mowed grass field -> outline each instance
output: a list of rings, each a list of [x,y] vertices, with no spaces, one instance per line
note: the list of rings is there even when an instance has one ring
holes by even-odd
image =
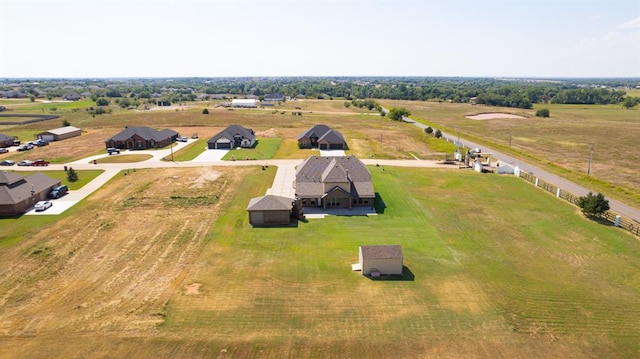
[[[0,331],[4,357],[89,357],[184,358],[225,356],[237,358],[265,357],[438,358],[553,357],[573,358],[636,357],[640,349],[640,275],[640,242],[624,231],[584,219],[577,209],[513,176],[486,176],[470,171],[371,167],[375,189],[384,203],[384,213],[370,217],[332,217],[309,220],[287,228],[252,228],[247,222],[246,206],[250,198],[264,194],[275,174],[273,166],[262,172],[260,168],[139,170],[135,175],[117,177],[79,209],[0,253]],[[407,275],[403,280],[370,280],[349,269],[358,259],[358,246],[366,244],[402,244]]]
[[[381,102],[393,107],[405,107],[411,111],[412,118],[455,135],[459,132],[462,139],[467,138],[520,158],[589,188],[637,207],[640,207],[640,178],[637,173],[640,166],[640,153],[638,148],[640,129],[640,108],[626,109],[619,105],[581,105],[537,104],[530,110],[463,104],[410,101]],[[473,120],[465,117],[469,115],[494,112],[521,115],[525,119],[507,119]],[[550,118],[535,118],[535,111],[546,107],[550,112]],[[594,145],[590,176],[586,176],[590,155],[590,143]],[[509,136],[512,144],[509,149]]]

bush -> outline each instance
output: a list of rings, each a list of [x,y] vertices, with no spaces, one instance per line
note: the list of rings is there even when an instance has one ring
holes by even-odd
[[[204,108],[206,109],[203,109],[202,114],[209,114],[209,113],[208,109]]]
[[[442,133],[438,128],[435,132],[435,134],[434,134],[436,138],[440,138],[442,137]]]
[[[425,132],[428,134],[432,134],[433,132],[433,128],[429,126],[430,127],[425,128]]]
[[[592,192],[588,192],[587,196],[580,197],[577,204],[582,210],[583,214],[590,216],[599,216],[610,209],[609,202],[610,201],[606,200],[603,194],[599,193],[594,196]]]
[[[67,171],[67,180],[70,182],[74,182],[78,181],[78,175],[76,171],[73,168],[69,167]]]
[[[550,113],[548,109],[541,109],[536,111],[535,116],[539,117],[543,117],[545,118],[550,117]]]

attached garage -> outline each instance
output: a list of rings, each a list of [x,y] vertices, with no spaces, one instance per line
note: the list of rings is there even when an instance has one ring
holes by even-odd
[[[208,148],[211,149],[231,149],[232,147],[232,143],[229,139],[225,138],[220,138],[215,141],[211,142],[208,142]]]
[[[267,195],[265,196],[257,197],[251,199],[247,208],[249,216],[249,221],[252,226],[287,225],[291,223],[291,217],[294,199],[286,197],[271,195]]]
[[[401,247],[398,245],[376,245],[374,246],[360,246],[359,251],[359,263],[362,275],[366,276],[377,277],[381,275],[402,275],[403,271],[403,256]]]

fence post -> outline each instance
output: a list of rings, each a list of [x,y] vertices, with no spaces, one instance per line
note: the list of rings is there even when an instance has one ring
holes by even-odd
[[[536,177],[535,182],[535,186],[538,187],[539,183],[539,178]]]
[[[621,217],[620,215],[616,215],[615,219],[614,224],[615,227],[619,227],[620,225]]]
[[[556,192],[556,196],[559,197],[561,197],[561,189],[562,188],[558,187]]]

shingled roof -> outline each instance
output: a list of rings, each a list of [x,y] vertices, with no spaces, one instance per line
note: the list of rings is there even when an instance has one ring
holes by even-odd
[[[365,164],[353,155],[349,156],[338,156],[332,157],[312,156],[306,159],[298,168],[296,174],[296,192],[299,197],[320,197],[325,194],[324,183],[351,183],[351,194],[355,197],[374,197],[375,194],[370,173]]]
[[[135,135],[139,136],[146,140],[153,140],[157,142],[161,141],[174,136],[178,136],[177,132],[169,129],[159,130],[154,129],[149,127],[127,127],[126,129],[119,133],[114,136],[107,141],[113,140],[114,141],[125,141],[131,138]]]
[[[39,193],[60,184],[60,180],[53,179],[41,173],[36,173],[28,177],[21,176],[13,173],[2,171],[0,174],[0,205],[5,205],[18,203],[33,195],[31,193]]]
[[[255,135],[253,130],[237,125],[231,125],[210,139],[207,143],[214,143],[223,137],[231,140],[234,139],[234,136],[239,135],[253,142],[255,139]]]
[[[363,259],[399,259],[403,258],[402,250],[400,245],[370,245],[368,246],[362,246],[360,247]]]
[[[338,143],[340,142],[345,143],[345,139],[341,133],[323,124],[317,124],[310,129],[306,131],[298,136],[298,140],[307,137],[307,138],[316,137],[318,138],[318,141],[323,140],[333,143]]]
[[[251,199],[247,208],[248,211],[280,210],[291,210],[293,206],[292,205],[293,199],[287,197],[272,195],[264,195],[266,196],[256,197]]]

